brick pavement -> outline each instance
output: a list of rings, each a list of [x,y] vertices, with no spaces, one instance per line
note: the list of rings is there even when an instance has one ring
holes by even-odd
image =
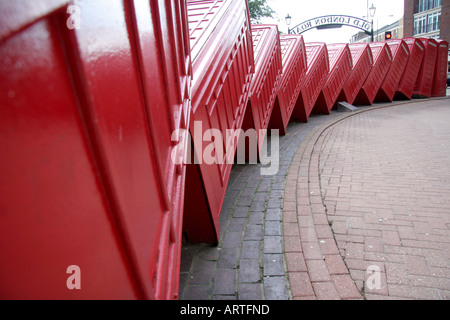
[[[321,193],[339,250],[359,291],[368,299],[394,298],[431,299],[450,299],[450,124],[450,99],[425,101],[378,109],[348,118],[325,130],[316,142],[311,161],[320,176]],[[374,289],[368,281],[367,268],[372,265],[380,268],[380,285]]]
[[[307,124],[291,124],[288,129],[288,135],[280,139],[281,168],[277,175],[269,177],[259,175],[259,165],[238,165],[233,168],[221,216],[221,237],[218,247],[203,245],[187,245],[183,247],[180,283],[180,299],[356,299],[403,298],[449,299],[449,227],[448,185],[449,165],[448,142],[439,138],[448,134],[445,121],[450,100],[423,100],[386,108],[371,107],[354,114],[333,113],[329,116],[313,116]],[[375,288],[371,288],[368,270],[371,266],[377,269]]]
[[[292,123],[288,126],[287,135],[280,137],[280,168],[275,176],[261,176],[260,171],[261,165],[234,165],[232,171],[220,218],[221,232],[219,244],[215,247],[207,245],[183,245],[182,252],[180,286],[180,299],[204,300],[217,299],[233,299],[244,300],[255,299],[286,300],[292,298],[285,265],[283,239],[282,210],[286,177],[293,157],[302,141],[314,128],[342,115],[336,113],[329,116],[311,116],[309,123]]]

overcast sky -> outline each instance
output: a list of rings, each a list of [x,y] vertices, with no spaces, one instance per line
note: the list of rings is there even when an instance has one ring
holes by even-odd
[[[367,11],[367,3],[369,7],[373,4],[376,8],[376,12],[374,18],[374,30],[382,27],[398,20],[403,16],[404,4],[404,0],[307,0],[267,0],[267,4],[276,12],[275,19],[263,19],[262,23],[273,23],[278,25],[279,30],[287,33],[287,26],[284,18],[288,13],[292,17],[292,21],[289,27],[291,28],[309,19],[314,18],[319,16],[335,14],[352,16],[366,19]],[[330,43],[349,42],[352,35],[360,31],[356,28],[344,26],[344,27],[337,29],[318,30],[314,29],[305,32],[303,35],[306,42],[312,42],[316,41]]]

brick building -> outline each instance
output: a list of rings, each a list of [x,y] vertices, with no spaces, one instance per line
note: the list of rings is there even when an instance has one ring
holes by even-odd
[[[450,0],[404,0],[404,36],[427,37],[438,39],[443,39],[450,42]]]

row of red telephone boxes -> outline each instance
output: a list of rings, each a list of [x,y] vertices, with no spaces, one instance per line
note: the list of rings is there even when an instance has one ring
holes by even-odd
[[[413,95],[432,96],[445,95],[446,58],[448,42],[409,38],[374,44],[341,44],[305,43],[300,35],[279,35],[276,25],[251,25],[246,0],[97,0],[35,0],[32,5],[19,1],[0,1],[0,145],[2,152],[0,159],[0,245],[2,256],[0,267],[0,297],[4,299],[176,299],[178,295],[181,245],[183,241],[217,243],[220,232],[219,217],[232,166],[223,153],[215,152],[216,162],[189,163],[187,153],[200,155],[212,143],[234,154],[238,135],[225,135],[226,131],[278,129],[284,135],[290,120],[307,121],[312,112],[328,114],[338,101],[368,105],[375,101],[391,101],[398,96],[410,99]],[[216,129],[223,134],[220,139],[208,138],[208,129]],[[257,144],[261,147],[266,136],[259,134]]]

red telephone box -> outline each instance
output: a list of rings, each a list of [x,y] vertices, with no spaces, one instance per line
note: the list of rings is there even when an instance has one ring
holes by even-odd
[[[348,44],[329,44],[327,46],[330,68],[330,72],[315,104],[313,111],[324,114],[330,114],[331,110],[335,104],[344,84],[348,78],[352,69],[352,59]]]
[[[299,98],[300,92],[307,69],[306,52],[304,41],[302,35],[280,35],[280,39],[283,69],[282,73],[282,77],[269,126],[269,128],[280,130],[280,134],[284,135],[295,106]]]
[[[2,120],[0,126],[0,172],[4,183],[0,184],[0,245],[2,256],[0,267],[1,299],[177,299],[178,290],[185,169],[184,164],[176,165],[171,157],[172,153],[183,153],[185,144],[172,141],[172,131],[189,127],[191,70],[185,1],[123,1],[119,0],[77,1],[37,0],[24,5],[23,1],[4,1],[0,3],[1,28],[0,33],[0,113]],[[188,141],[182,133],[179,139]]]
[[[247,108],[243,130],[251,129],[255,129],[257,134],[258,144],[258,150],[261,150],[262,145],[266,136],[262,130],[268,129],[278,90],[281,81],[282,65],[282,60],[278,28],[276,25],[252,25],[252,36],[254,52],[255,66],[255,73],[251,83],[249,104]]]
[[[443,40],[437,40],[438,46],[438,51],[436,61],[433,81],[432,94],[433,97],[446,96],[446,86],[448,67],[448,51],[449,45],[447,41]]]
[[[299,99],[302,99],[296,105],[292,116],[294,121],[295,120],[303,122],[307,122],[313,107],[327,79],[329,71],[329,61],[326,43],[313,43],[306,43],[305,45],[307,57],[307,63],[308,67],[301,91]]]
[[[425,50],[424,56],[422,62],[416,81],[413,93],[413,96],[431,97],[433,83],[436,58],[438,50],[438,44],[434,39],[420,38],[423,43]]]
[[[185,199],[185,207],[183,223],[184,234],[189,242],[217,243],[220,235],[219,217],[232,166],[226,158],[229,151],[233,157],[238,137],[226,135],[227,130],[241,130],[247,105],[254,68],[251,28],[246,0],[191,0],[187,2],[192,64],[193,68],[192,91],[192,113],[190,127],[193,150],[197,156],[197,161],[187,165],[186,188],[188,195]],[[217,152],[213,155],[208,150],[212,143],[216,150],[222,149],[224,153]],[[213,138],[210,133],[220,133],[221,137]],[[211,159],[204,161],[205,149]]]
[[[386,42],[391,50],[392,56],[393,57],[391,66],[376,96],[375,101],[388,102],[392,102],[395,94],[396,89],[403,74],[407,65],[410,53],[408,47],[404,41],[395,39],[397,40],[390,40]]]
[[[376,42],[368,44],[371,48],[374,61],[373,67],[356,98],[354,102],[355,104],[364,105],[370,105],[372,104],[379,89],[391,65],[392,61],[392,54],[390,49],[388,45],[384,42]]]
[[[369,45],[364,43],[354,43],[349,45],[349,49],[351,53],[353,66],[349,76],[338,98],[338,101],[344,101],[352,105],[354,101],[372,68],[373,66],[373,60],[372,51]]]
[[[417,78],[422,62],[425,48],[423,43],[420,39],[411,37],[403,38],[408,47],[410,54],[405,70],[402,76],[395,94],[393,99],[411,99]]]

